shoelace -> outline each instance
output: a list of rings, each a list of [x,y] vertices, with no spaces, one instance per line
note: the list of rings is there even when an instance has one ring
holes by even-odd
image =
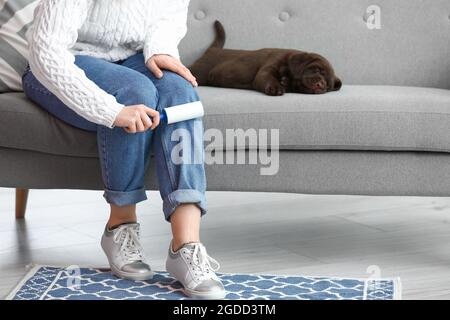
[[[132,262],[139,261],[143,260],[142,248],[141,244],[139,240],[139,233],[138,226],[130,225],[123,225],[118,228],[114,235],[113,241],[116,243],[122,243],[119,250],[119,254],[126,258],[126,260]]]
[[[197,280],[198,281],[211,278],[211,271],[215,272],[219,270],[220,266],[219,262],[207,254],[206,248],[200,243],[196,243],[192,249],[188,250],[191,257],[193,270]]]

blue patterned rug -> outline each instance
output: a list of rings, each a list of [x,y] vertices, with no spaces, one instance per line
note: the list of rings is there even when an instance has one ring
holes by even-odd
[[[7,298],[14,300],[142,300],[164,299],[177,300],[186,299],[181,290],[181,285],[165,272],[157,272],[154,278],[150,281],[132,281],[120,279],[113,276],[106,269],[82,268],[67,268],[44,266],[35,266],[31,270]],[[266,275],[240,274],[219,274],[228,293],[225,299],[238,300],[264,299],[271,300],[284,299],[297,300],[387,300],[400,299],[400,279],[353,279],[318,277]]]

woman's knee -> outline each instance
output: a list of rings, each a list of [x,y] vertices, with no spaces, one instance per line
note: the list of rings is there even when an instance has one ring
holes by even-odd
[[[178,74],[170,71],[164,71],[164,75],[162,79],[164,82],[158,89],[161,95],[173,94],[185,97],[190,101],[194,100],[198,100],[198,96],[196,91],[192,84],[184,78]]]
[[[143,104],[151,108],[155,109],[158,103],[158,92],[152,81],[145,76],[141,74],[136,74],[131,78],[125,79],[124,83],[119,89],[115,95],[118,102],[128,106],[133,105]]]

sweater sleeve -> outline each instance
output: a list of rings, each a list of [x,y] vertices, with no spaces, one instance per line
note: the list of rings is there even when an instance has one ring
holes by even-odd
[[[116,101],[115,97],[109,94],[99,87],[85,75],[84,71],[74,64],[75,56],[68,50],[77,42],[78,30],[85,21],[90,0],[42,0],[36,11],[32,30],[28,36],[29,46],[29,65],[34,75],[44,86],[70,108],[84,118],[92,122],[112,128],[115,118],[124,106]]]
[[[168,54],[178,59],[180,58],[178,48],[180,42],[186,34],[187,30],[187,18],[188,14],[189,0],[156,0],[154,9],[159,12],[156,12],[150,26],[147,31],[144,46],[144,56],[146,61],[155,54]]]

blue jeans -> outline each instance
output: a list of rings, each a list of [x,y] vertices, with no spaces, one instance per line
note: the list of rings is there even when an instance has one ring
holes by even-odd
[[[163,202],[163,209],[166,220],[170,222],[170,216],[180,204],[193,203],[199,207],[202,215],[206,213],[206,203],[205,196],[206,182],[204,169],[203,124],[201,119],[197,119],[170,124],[161,123],[156,129],[140,133],[131,134],[118,127],[111,129],[104,126],[95,124],[81,117],[65,105],[42,85],[27,67],[23,77],[23,87],[26,95],[33,101],[59,119],[75,127],[97,133],[97,143],[105,192],[104,196],[108,203],[120,206],[131,205],[147,199],[145,191],[144,178],[150,156],[150,149],[153,148],[155,159],[160,192]],[[115,97],[118,102],[127,105],[143,104],[159,111],[167,107],[196,101],[200,99],[190,83],[175,73],[164,71],[164,76],[160,79],[155,78],[145,65],[143,54],[139,53],[129,58],[115,63],[93,57],[77,55],[74,63],[85,72],[86,76],[104,90]],[[172,160],[171,153],[175,147],[189,143],[194,146],[193,141],[201,141],[201,146],[197,146],[197,155],[200,147],[201,161],[186,163]],[[175,130],[189,133],[178,140],[173,138]],[[192,141],[183,141],[185,137],[191,137]]]

